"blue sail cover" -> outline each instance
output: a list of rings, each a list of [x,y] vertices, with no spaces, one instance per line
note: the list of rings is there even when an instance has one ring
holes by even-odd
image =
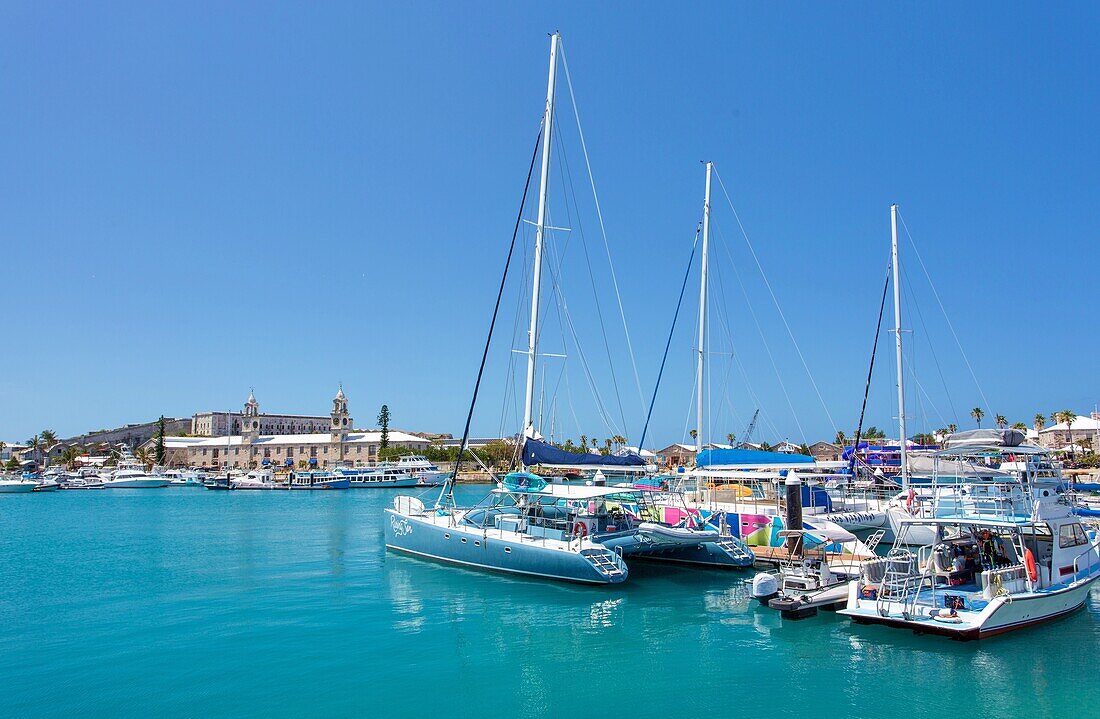
[[[573,467],[583,466],[616,467],[644,467],[646,463],[642,457],[634,454],[623,456],[590,454],[569,452],[532,438],[527,438],[524,444],[522,458],[524,465],[562,466]]]
[[[698,467],[732,466],[743,465],[785,465],[812,464],[816,461],[812,456],[747,449],[704,449],[698,456],[696,462]]]

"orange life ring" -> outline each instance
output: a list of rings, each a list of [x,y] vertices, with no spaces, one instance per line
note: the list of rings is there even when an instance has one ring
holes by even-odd
[[[1036,562],[1034,555],[1030,549],[1025,549],[1025,563],[1028,575],[1032,583],[1038,581],[1038,574]]]
[[[582,539],[587,536],[588,530],[587,525],[581,521],[576,521],[573,527],[573,536]]]
[[[916,495],[915,491],[910,487],[906,501],[906,509],[910,514],[914,514],[914,502]]]

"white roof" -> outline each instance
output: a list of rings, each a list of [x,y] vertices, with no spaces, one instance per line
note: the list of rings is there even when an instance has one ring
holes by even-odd
[[[249,444],[253,446],[272,445],[327,444],[331,443],[331,436],[327,433],[308,433],[304,434],[272,435],[260,435]],[[226,437],[165,437],[165,446],[171,448],[204,447],[219,448],[229,446],[238,446],[242,444],[242,438],[239,434]],[[344,441],[346,444],[367,443],[381,443],[381,431],[347,433]],[[390,430],[388,438],[389,442],[396,444],[428,444],[428,440],[417,436],[398,431]]]
[[[630,446],[624,446],[614,453],[617,456],[625,456],[631,454],[635,454],[644,458],[655,458],[656,456],[655,452]]]
[[[1089,430],[1094,431],[1100,428],[1100,421],[1087,416],[1077,415],[1069,428],[1065,422],[1059,423],[1050,427],[1043,428],[1040,433],[1045,433],[1053,431],[1065,431],[1068,429],[1072,431],[1084,431]]]

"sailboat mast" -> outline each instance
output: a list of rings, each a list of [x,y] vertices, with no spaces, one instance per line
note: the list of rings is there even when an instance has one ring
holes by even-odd
[[[553,121],[556,67],[556,58],[560,34],[554,33],[551,37],[551,43],[547,95],[543,121],[539,200],[536,230],[528,351],[528,355],[523,430],[523,436],[534,437],[533,410],[535,372],[537,348],[542,258],[547,205]]]
[[[901,318],[901,296],[899,280],[899,262],[897,226],[897,204],[892,204],[891,208],[892,260],[894,311],[894,331],[895,335],[898,403],[898,417],[899,425],[902,489],[906,492],[909,488],[909,473],[907,459],[907,440],[905,406],[903,357]]]
[[[701,452],[704,445],[704,422],[705,352],[705,335],[708,288],[708,272],[709,228],[712,163],[708,161],[705,165],[706,171],[704,206],[702,226],[701,276],[698,325],[697,388],[696,456]]]

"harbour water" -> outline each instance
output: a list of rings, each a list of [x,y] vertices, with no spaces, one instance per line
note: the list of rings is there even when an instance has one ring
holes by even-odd
[[[956,717],[1083,716],[1094,702],[1091,680],[1100,670],[1100,589],[1077,614],[1057,622],[981,642],[961,643],[876,627],[858,627],[831,613],[793,624],[751,604],[743,580],[752,574],[635,564],[628,583],[611,587],[571,586],[467,571],[384,552],[380,511],[395,495],[386,489],[333,492],[209,492],[197,487],[159,490],[111,490],[0,497],[0,715],[16,717],[231,717],[358,716],[536,717],[581,716],[875,717],[903,714],[918,702]],[[486,487],[462,486],[459,499],[479,498]]]

